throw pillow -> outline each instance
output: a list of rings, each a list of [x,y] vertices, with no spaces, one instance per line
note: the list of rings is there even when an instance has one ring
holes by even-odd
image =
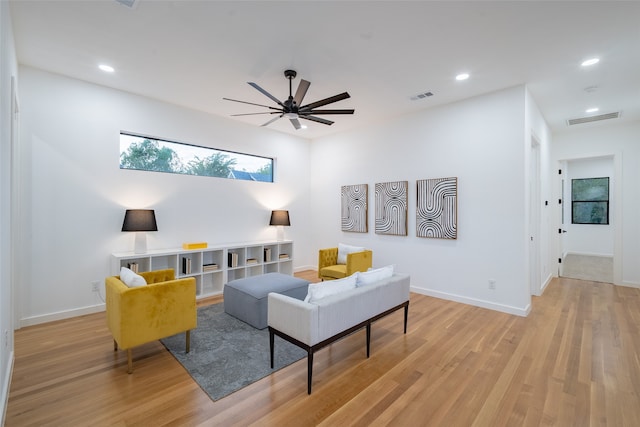
[[[306,302],[313,303],[321,299],[331,295],[337,294],[356,287],[357,274],[353,274],[353,275],[340,279],[322,282],[317,284],[310,284],[308,290],[308,294],[304,301]]]
[[[141,276],[135,273],[131,270],[125,267],[121,267],[120,276],[121,281],[125,283],[128,287],[132,288],[133,287],[137,287],[147,285],[146,280]]]
[[[392,276],[394,271],[394,265],[390,265],[381,268],[375,269],[371,269],[366,272],[361,272],[357,273],[357,287],[368,285]]]
[[[364,251],[366,249],[363,247],[354,246],[338,243],[338,251],[337,264],[346,264],[347,260],[347,255],[351,253]]]

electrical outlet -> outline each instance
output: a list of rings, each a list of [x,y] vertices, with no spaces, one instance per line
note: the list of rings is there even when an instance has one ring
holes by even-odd
[[[99,289],[100,281],[92,281],[91,284],[92,288],[92,292],[99,292]]]
[[[495,279],[489,279],[488,284],[489,289],[494,290],[496,289],[496,283]]]

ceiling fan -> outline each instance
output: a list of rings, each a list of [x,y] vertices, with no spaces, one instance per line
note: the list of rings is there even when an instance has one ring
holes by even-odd
[[[301,125],[298,119],[303,119],[329,125],[335,122],[315,116],[320,115],[343,114],[353,114],[355,109],[315,109],[325,105],[350,98],[350,95],[346,92],[321,100],[301,106],[302,101],[311,83],[303,79],[301,79],[294,97],[292,94],[292,81],[297,75],[296,71],[292,70],[285,70],[284,75],[289,81],[289,95],[288,99],[282,102],[254,82],[247,83],[276,103],[280,107],[275,107],[227,98],[222,98],[225,100],[264,107],[268,108],[273,111],[255,113],[235,114],[231,116],[261,115],[262,114],[277,114],[277,116],[260,126],[266,126],[283,117],[287,117],[296,129],[301,129]]]

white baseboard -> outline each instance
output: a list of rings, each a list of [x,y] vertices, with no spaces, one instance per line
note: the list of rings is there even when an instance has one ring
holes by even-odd
[[[2,413],[0,419],[0,426],[5,426],[6,413],[8,402],[9,392],[12,376],[14,361],[14,351],[12,350],[9,354],[9,359],[6,368],[5,377],[4,375],[5,380],[2,386],[2,398],[3,406]]]
[[[622,286],[634,288],[640,288],[640,283],[638,282],[624,281],[619,285]]]
[[[299,272],[308,270],[312,270],[317,271],[317,266],[299,266],[294,268],[294,272]]]
[[[517,307],[500,304],[488,301],[465,297],[459,295],[426,289],[413,287],[409,288],[412,292],[437,298],[466,304],[492,310],[525,317],[530,313],[531,308],[531,304],[529,304],[525,307],[521,308]]]
[[[613,258],[613,254],[596,253],[582,252],[578,252],[568,251],[564,253],[563,258],[569,255],[587,256],[591,256],[604,257]]]
[[[544,292],[547,287],[550,283],[551,281],[554,277],[554,275],[550,274],[549,274],[542,286],[540,290],[540,294],[536,296],[540,296],[543,295]]]
[[[42,315],[27,317],[20,320],[20,327],[24,327],[44,323],[90,314],[101,312],[106,310],[106,305],[103,303],[96,305],[58,312]]]

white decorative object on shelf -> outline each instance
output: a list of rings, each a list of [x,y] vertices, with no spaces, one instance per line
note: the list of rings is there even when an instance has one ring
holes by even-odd
[[[293,241],[265,241],[223,245],[191,250],[186,250],[181,248],[160,250],[151,250],[144,254],[138,254],[134,252],[113,253],[111,257],[111,271],[112,275],[118,275],[122,266],[127,267],[134,264],[139,272],[173,268],[176,274],[176,278],[185,277],[195,277],[197,298],[221,294],[223,290],[224,284],[232,280],[274,272],[293,275],[293,264],[292,260],[293,248]],[[286,258],[281,256],[286,254]]]

